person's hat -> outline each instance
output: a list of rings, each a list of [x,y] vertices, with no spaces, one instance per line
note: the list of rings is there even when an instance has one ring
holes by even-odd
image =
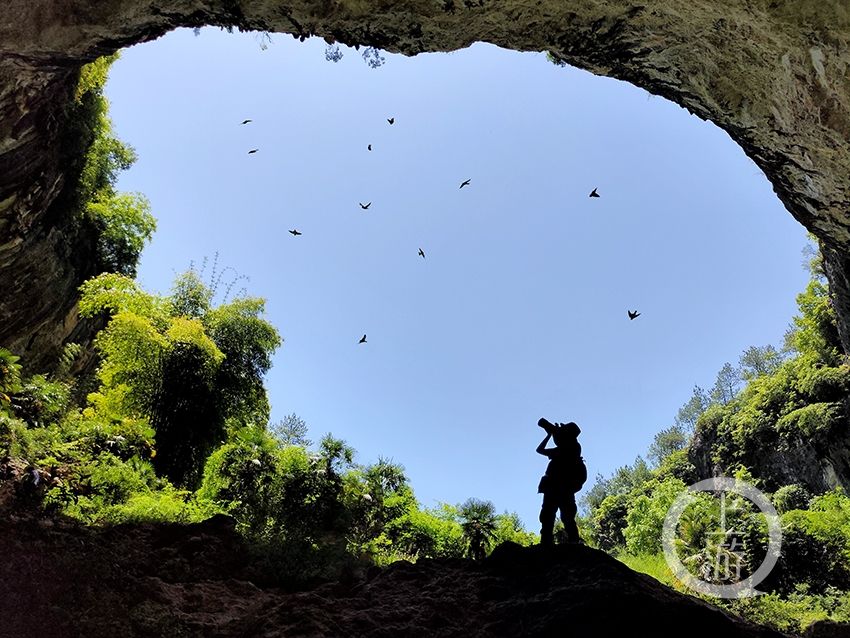
[[[576,437],[581,433],[579,426],[574,422],[570,422],[563,425],[561,429],[565,434]]]

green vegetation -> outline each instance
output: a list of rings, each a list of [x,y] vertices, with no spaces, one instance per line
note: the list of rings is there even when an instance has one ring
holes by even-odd
[[[156,226],[148,201],[139,193],[117,193],[115,186],[119,172],[128,169],[136,160],[135,152],[114,135],[108,113],[108,102],[103,94],[109,68],[119,55],[100,58],[82,68],[68,119],[70,124],[66,135],[69,159],[74,158],[68,172],[72,175],[80,171],[74,192],[68,196],[66,204],[77,223],[90,226],[97,241],[98,269],[102,272],[113,272],[133,276],[143,247],[151,238]]]
[[[384,458],[366,466],[354,462],[354,449],[328,434],[313,448],[304,421],[293,414],[269,426],[269,407],[263,381],[281,337],[264,317],[264,300],[243,296],[215,304],[217,282],[206,285],[196,271],[179,275],[169,295],[150,294],[125,275],[106,272],[81,286],[80,312],[85,316],[107,316],[107,323],[94,342],[101,360],[97,373],[98,388],[78,407],[71,402],[74,379],[63,376],[67,361],[50,377],[34,376],[22,380],[16,357],[0,350],[0,384],[7,399],[0,408],[0,454],[22,459],[44,474],[45,480],[33,504],[93,524],[152,521],[192,522],[220,513],[232,515],[262,564],[282,582],[304,584],[364,565],[430,557],[482,557],[506,539],[529,546],[537,537],[525,531],[514,513],[496,514],[493,503],[472,499],[458,506],[420,508],[402,466]],[[62,358],[73,358],[75,347]]]
[[[799,310],[781,351],[771,346],[747,348],[736,365],[725,363],[709,392],[696,385],[691,397],[678,412],[672,425],[657,434],[647,453],[651,465],[639,457],[607,478],[600,476],[583,498],[583,511],[590,542],[620,558],[626,564],[680,590],[660,550],[660,528],[669,506],[686,485],[716,474],[740,477],[767,492],[781,517],[783,537],[780,559],[769,578],[758,587],[769,595],[733,601],[710,600],[752,620],[795,633],[817,619],[850,621],[850,499],[839,486],[829,490],[816,468],[820,455],[846,440],[847,401],[850,390],[850,369],[841,353],[829,292],[816,260],[812,265],[813,279],[798,299]],[[734,582],[729,573],[716,571],[719,556],[746,576],[762,562],[767,546],[765,518],[745,499],[725,503],[733,512],[727,522],[737,532],[718,536],[719,500],[702,492],[679,519],[678,554],[692,574],[714,582]],[[734,550],[744,559],[738,565]]]
[[[516,514],[496,514],[493,503],[471,499],[459,506],[420,507],[401,465],[385,459],[364,466],[355,462],[355,450],[328,433],[313,447],[305,422],[294,414],[269,426],[269,405],[263,381],[281,337],[265,317],[265,300],[240,293],[229,298],[237,277],[225,287],[215,263],[209,283],[193,269],[178,276],[169,295],[146,293],[133,279],[138,257],[156,227],[144,197],[115,191],[117,176],[135,161],[135,152],[114,136],[102,88],[114,56],[97,60],[81,70],[65,146],[69,157],[85,157],[68,171],[80,176],[65,203],[79,225],[89,225],[97,238],[100,274],[80,286],[80,316],[103,319],[105,325],[93,342],[99,359],[94,388],[71,374],[82,348],[68,343],[51,375],[24,376],[17,355],[0,348],[0,458],[29,464],[16,505],[74,518],[95,525],[150,521],[195,522],[221,512],[231,515],[270,576],[289,586],[308,583],[360,565],[381,564],[401,558],[483,556],[505,539],[528,545],[537,538],[523,529]],[[383,61],[377,52],[370,53],[373,67]],[[224,288],[222,301],[216,301],[220,287]],[[34,470],[39,480],[26,479]]]

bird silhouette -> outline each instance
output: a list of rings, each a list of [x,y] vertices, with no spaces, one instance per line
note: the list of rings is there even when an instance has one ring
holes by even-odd
[[[638,317],[641,313],[637,311],[627,311],[630,320],[633,320]]]
[[[360,207],[364,210],[368,210],[371,205],[371,202],[368,203],[364,205],[363,203],[359,203]]]
[[[419,247],[418,253],[423,259],[425,258],[425,254],[424,251],[420,248]]]
[[[470,185],[471,179],[467,179],[460,184],[459,188],[461,189],[466,186]]]
[[[392,118],[387,118],[387,120],[390,125],[394,124],[395,119],[393,118],[395,117],[390,117]]]
[[[597,191],[597,188],[594,188],[590,194],[589,197],[594,198],[599,198],[600,196]]]
[[[292,229],[292,230],[287,231],[294,236],[299,236],[303,234],[304,233],[302,233],[296,229]]]
[[[363,344],[363,343],[367,343],[366,334],[364,334],[358,343]]]
[[[367,147],[368,151],[372,151],[372,145],[370,144],[369,143]]]
[[[256,148],[249,151],[248,150],[248,154],[253,154],[257,152],[258,152],[259,149],[256,149]]]
[[[246,119],[240,123],[242,124],[240,125],[244,125],[252,122],[252,120],[250,119]]]

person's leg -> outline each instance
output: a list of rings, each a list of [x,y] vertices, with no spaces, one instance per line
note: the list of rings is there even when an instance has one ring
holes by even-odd
[[[561,520],[564,526],[567,542],[573,543],[577,543],[581,542],[575,518],[577,513],[577,507],[574,493],[568,493],[560,496],[559,505]]]
[[[553,532],[555,517],[558,507],[557,500],[553,494],[544,492],[543,497],[543,501],[539,518],[541,525],[541,545],[545,545],[549,546],[553,544]]]

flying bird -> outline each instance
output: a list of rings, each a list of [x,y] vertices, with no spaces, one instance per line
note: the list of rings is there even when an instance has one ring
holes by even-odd
[[[257,152],[258,152],[259,149],[256,149],[256,148],[249,151],[248,150],[248,154],[253,154]]]
[[[597,188],[594,188],[590,194],[589,197],[594,198],[599,198],[600,196],[597,191]]]
[[[630,320],[634,320],[636,318],[641,315],[641,313],[637,311],[627,311]]]
[[[367,342],[366,335],[367,334],[364,334],[358,343],[361,344],[365,343]]]
[[[387,118],[387,120],[390,125],[394,124],[395,119],[393,118],[395,117],[390,117],[392,118]]]
[[[470,185],[471,179],[467,179],[460,184],[459,188],[461,189],[466,186]]]
[[[252,120],[250,119],[246,119],[240,123],[242,124],[240,125],[244,125],[252,122]]]
[[[425,258],[425,254],[423,250],[420,247],[418,251],[419,257],[420,255],[423,259]]]
[[[363,203],[359,203],[360,207],[364,210],[368,210],[371,205],[371,202],[368,203],[364,205]]]
[[[369,143],[367,147],[368,151],[372,151],[372,145],[370,144]]]
[[[294,236],[299,236],[303,234],[304,233],[302,233],[296,229],[292,229],[292,230],[287,231]]]

